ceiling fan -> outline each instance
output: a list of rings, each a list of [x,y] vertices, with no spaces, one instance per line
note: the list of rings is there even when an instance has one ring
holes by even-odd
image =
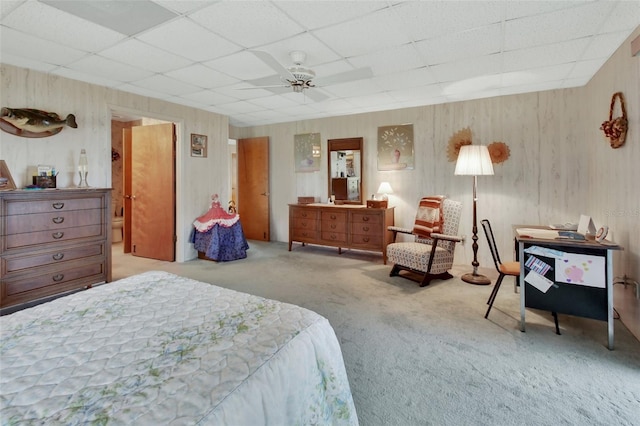
[[[316,74],[314,71],[304,65],[306,58],[306,53],[302,51],[291,51],[290,55],[293,65],[286,67],[281,64],[269,53],[262,51],[250,50],[254,55],[278,73],[278,75],[247,81],[251,84],[279,94],[287,92],[291,89],[296,93],[304,93],[310,98],[316,101],[321,101],[328,98],[328,96],[318,91],[307,91],[307,89],[318,87],[323,87],[332,84],[341,83],[373,77],[372,69],[368,67],[348,71],[324,77],[318,79],[318,85],[314,81]]]

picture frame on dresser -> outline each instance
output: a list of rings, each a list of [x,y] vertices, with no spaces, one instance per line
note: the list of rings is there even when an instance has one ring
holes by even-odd
[[[0,190],[12,190],[17,188],[14,181],[9,170],[9,169],[4,160],[0,160]]]

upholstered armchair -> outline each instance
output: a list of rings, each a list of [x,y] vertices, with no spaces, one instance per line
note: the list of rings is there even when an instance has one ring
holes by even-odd
[[[449,279],[453,276],[448,272],[453,265],[455,244],[463,239],[457,235],[461,214],[462,206],[460,202],[447,199],[441,196],[432,197],[424,197],[420,201],[413,229],[392,226],[387,229],[393,232],[394,242],[387,246],[387,253],[388,259],[393,265],[390,276],[400,276],[411,278],[410,274],[400,274],[401,269],[421,276],[420,287],[428,286],[432,279]],[[414,241],[395,242],[398,233],[410,234],[414,235]]]

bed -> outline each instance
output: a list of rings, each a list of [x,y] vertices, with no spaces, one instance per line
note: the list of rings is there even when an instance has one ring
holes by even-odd
[[[74,294],[0,318],[0,415],[3,424],[158,424],[192,425],[357,425],[358,421],[338,341],[327,319],[304,308],[227,289],[160,271],[150,271]]]

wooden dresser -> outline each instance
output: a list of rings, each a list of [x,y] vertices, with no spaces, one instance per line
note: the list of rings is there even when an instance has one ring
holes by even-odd
[[[0,191],[0,308],[11,307],[62,293],[87,287],[95,283],[111,281],[111,189],[60,189],[35,191],[28,190]]]
[[[382,252],[384,264],[387,260],[386,251],[387,245],[392,242],[392,232],[388,231],[386,227],[394,225],[394,208],[369,208],[359,205],[297,204],[289,204],[289,251],[291,251],[293,242],[339,247],[339,254],[343,248]]]

